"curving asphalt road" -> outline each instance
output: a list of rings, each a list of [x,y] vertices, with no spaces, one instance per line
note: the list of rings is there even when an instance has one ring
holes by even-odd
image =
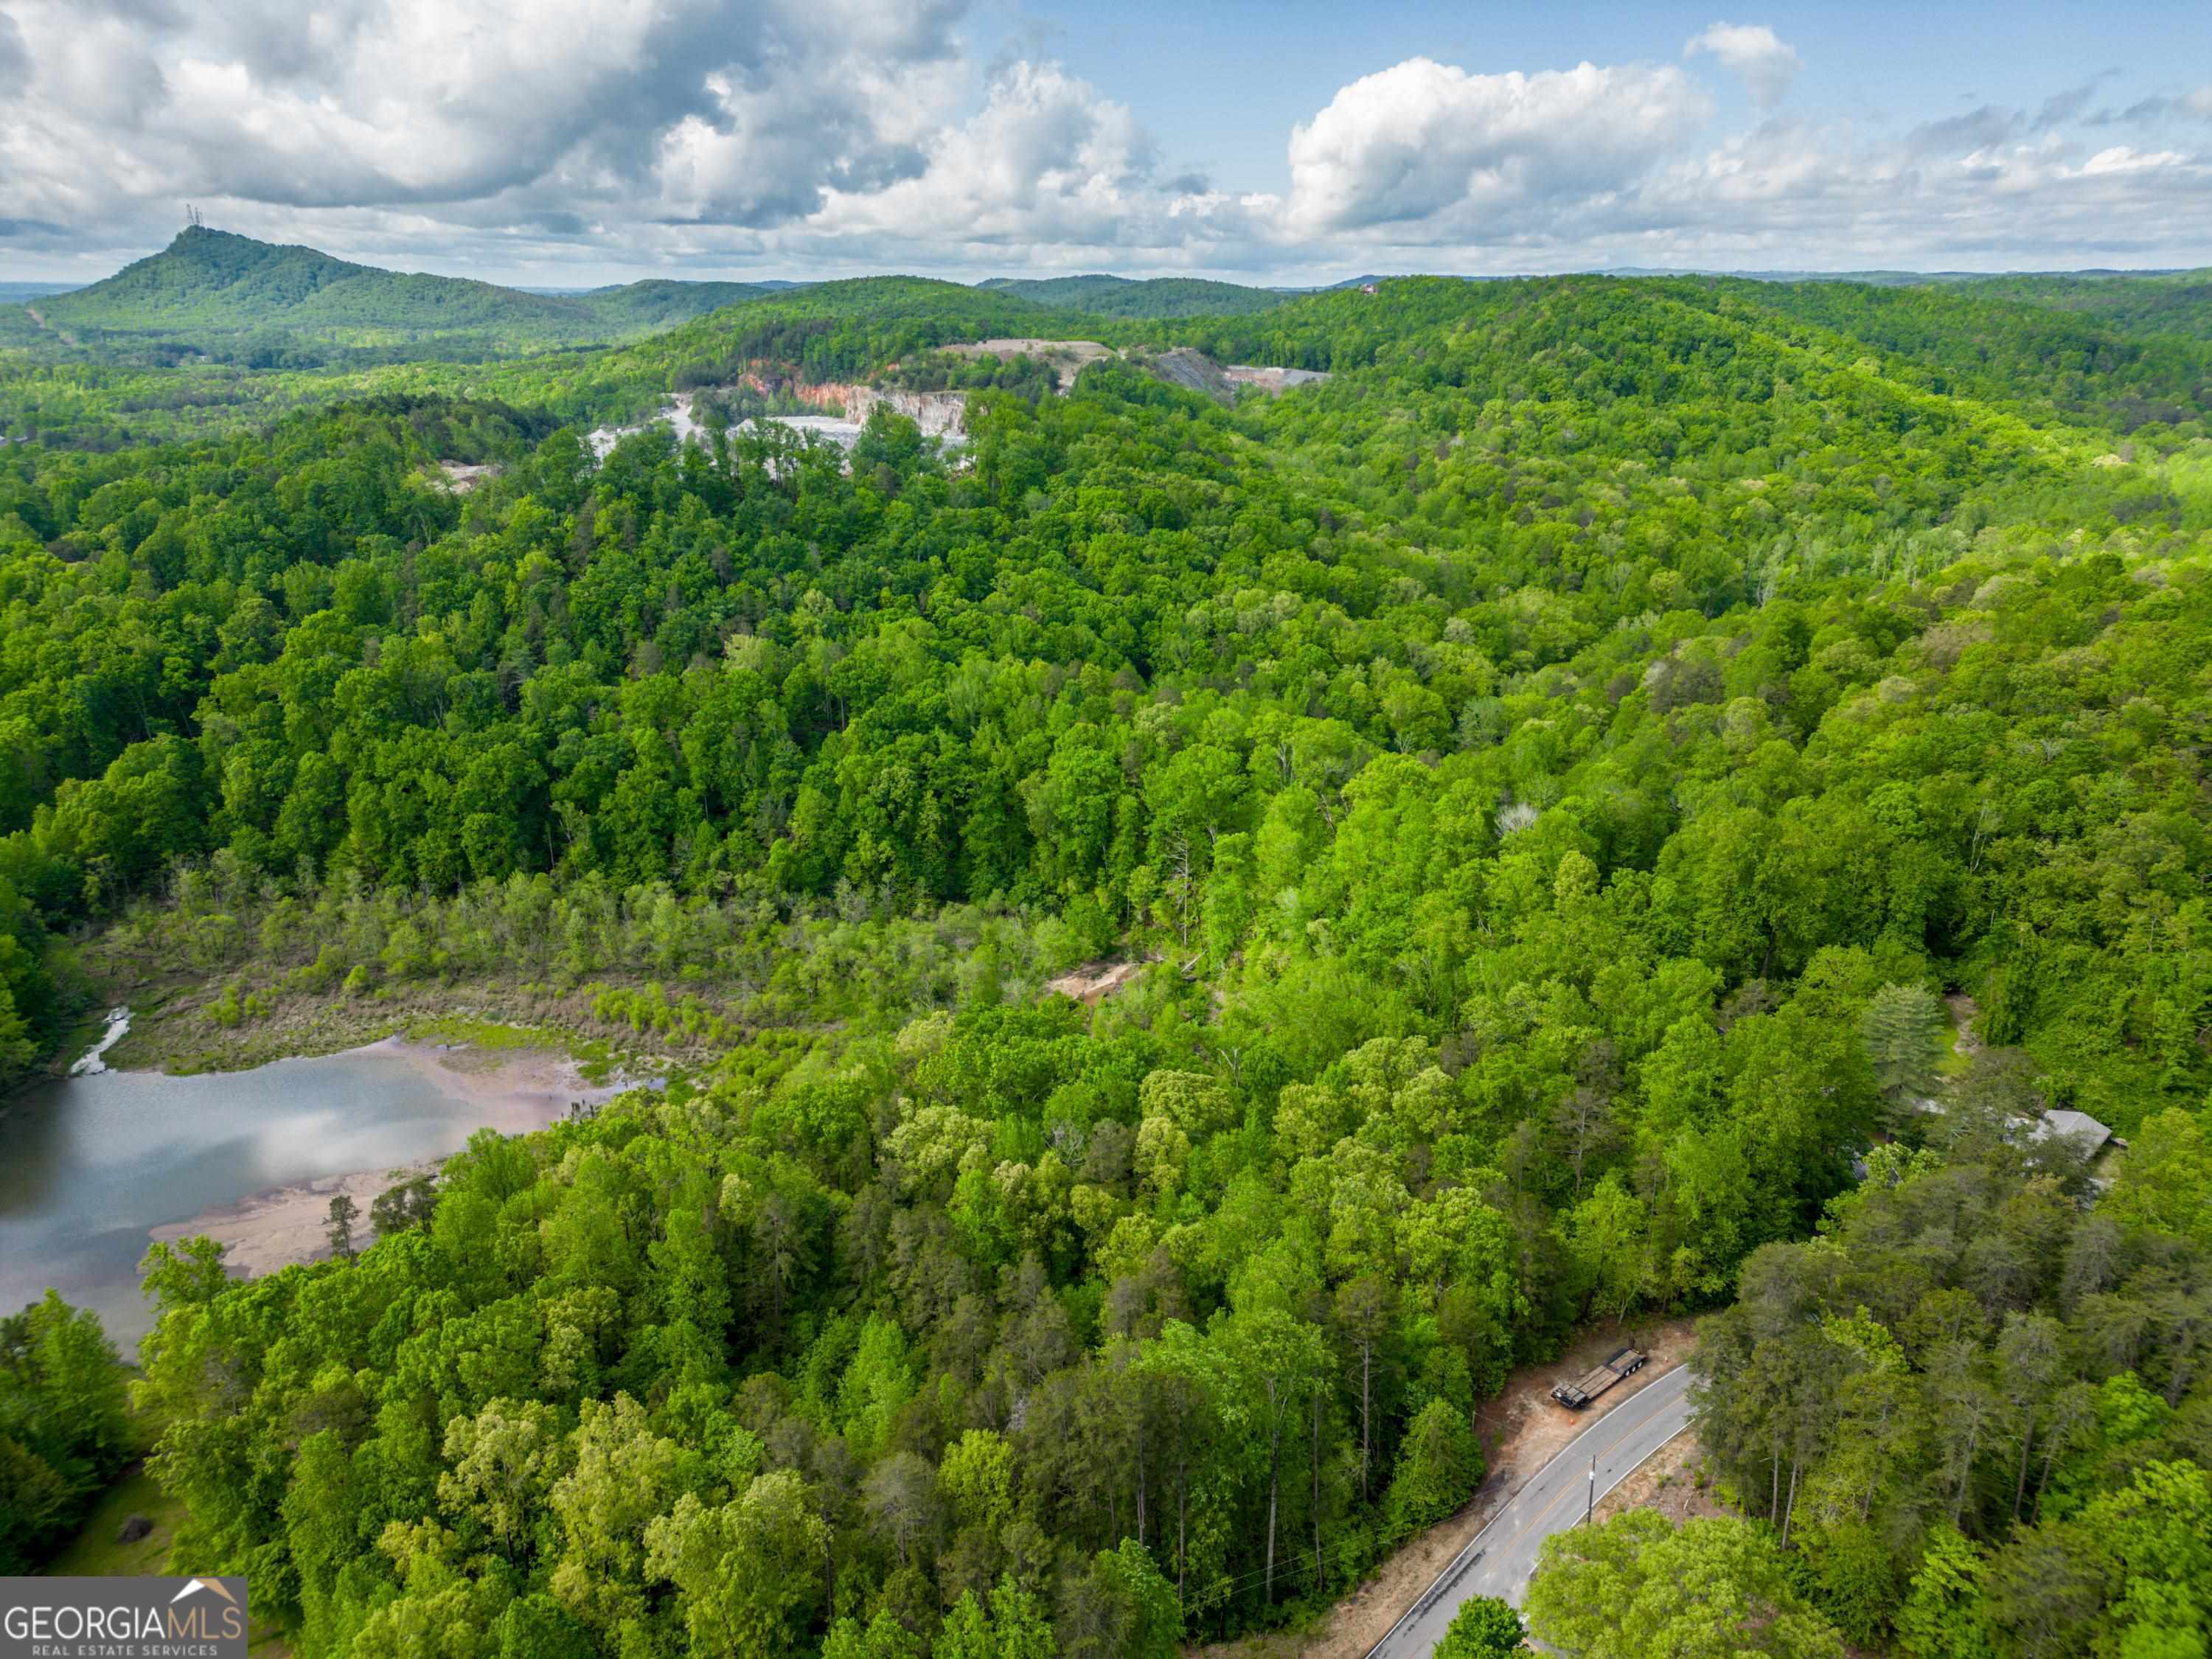
[[[1658,1376],[1586,1428],[1502,1508],[1368,1656],[1370,1659],[1425,1659],[1442,1638],[1462,1602],[1474,1595],[1497,1596],[1519,1605],[1546,1537],[1581,1522],[1592,1497],[1591,1463],[1595,1459],[1595,1497],[1601,1498],[1648,1457],[1688,1427],[1690,1370],[1680,1366]]]

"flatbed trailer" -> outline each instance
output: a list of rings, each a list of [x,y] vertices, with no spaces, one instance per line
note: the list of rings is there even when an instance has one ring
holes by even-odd
[[[1575,1380],[1560,1382],[1550,1391],[1552,1398],[1571,1410],[1582,1409],[1626,1376],[1641,1369],[1648,1361],[1649,1354],[1632,1346],[1621,1348],[1605,1361]]]

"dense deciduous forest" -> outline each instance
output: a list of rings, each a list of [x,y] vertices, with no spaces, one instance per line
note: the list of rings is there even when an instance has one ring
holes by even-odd
[[[1002,336],[1094,339],[1115,325],[999,292],[917,278],[878,277],[781,290],[679,325],[647,295],[659,334],[626,348],[514,354],[523,332],[331,348],[314,333],[278,330],[266,334],[276,356],[258,368],[240,361],[147,363],[144,353],[105,349],[57,355],[49,348],[28,349],[8,333],[0,312],[0,435],[92,452],[210,433],[233,434],[295,410],[377,396],[499,398],[582,423],[637,422],[661,409],[670,391],[726,387],[748,373],[803,385],[867,380],[905,359],[924,359],[942,345]],[[603,338],[635,332],[589,325]]]
[[[1316,370],[1421,363],[1439,336],[1492,327],[1519,337],[1528,312],[1574,292],[1573,311],[1612,300],[1693,337],[1753,332],[1925,389],[2050,418],[2084,419],[2123,431],[2197,420],[2212,387],[2212,340],[2185,317],[2167,331],[2130,326],[2131,311],[2197,290],[2166,278],[2114,279],[2095,289],[2098,306],[2068,304],[2071,286],[2043,279],[1996,279],[1925,287],[1706,279],[1394,280],[1379,310],[1358,288],[1297,295],[1176,279],[1076,278],[972,287],[916,278],[876,277],[764,291],[702,318],[695,313],[740,285],[645,282],[575,296],[539,296],[464,283],[434,303],[404,285],[447,280],[403,277],[209,232],[187,258],[172,251],[131,269],[147,274],[104,303],[101,286],[65,297],[97,317],[193,319],[221,348],[160,346],[158,328],[59,349],[56,332],[0,307],[0,435],[94,451],[263,425],[294,410],[377,395],[495,398],[582,422],[635,421],[652,413],[670,390],[723,386],[748,373],[802,384],[863,380],[929,359],[939,346],[992,337],[1100,341],[1121,349],[1192,346],[1221,361]],[[550,342],[616,339],[650,333],[623,349],[515,355]],[[342,274],[325,289],[308,282],[317,259]],[[1717,313],[1735,328],[1680,315]],[[216,258],[240,241],[254,255]]]
[[[227,988],[212,1019],[430,985],[588,985],[600,1015],[690,1056],[683,1076],[534,1137],[480,1139],[366,1248],[237,1285],[207,1247],[157,1248],[140,1409],[163,1425],[152,1467],[189,1504],[194,1561],[245,1572],[305,1654],[1145,1654],[1297,1617],[1464,1500],[1483,1473],[1473,1408],[1583,1320],[1711,1310],[1707,1432],[1748,1521],[1655,1536],[1636,1521],[1540,1579],[1531,1626],[1597,1653],[1687,1571],[1739,1586],[1778,1653],[1971,1625],[1994,1654],[2083,1653],[2203,1623],[2189,1576],[2207,1452],[2201,1126],[2212,1068],[2204,775],[2212,501],[2205,348],[1942,292],[1565,279],[1401,283],[1091,337],[1335,372],[1328,383],[1224,406],[1107,360],[1058,397],[1019,364],[979,369],[957,451],[880,410],[848,456],[775,433],[629,436],[598,461],[569,422],[768,362],[809,381],[867,375],[961,340],[1054,333],[1019,299],[931,283],[823,284],[608,353],[508,364],[222,435],[100,454],[40,444],[0,449],[0,890],[7,1064],[27,1071],[59,1042],[82,978],[182,972]],[[105,1382],[64,1309],[12,1328],[0,1385],[0,1479],[68,1503],[106,1468],[56,1406]],[[2087,1110],[2135,1141],[2110,1193],[2025,1127],[2046,1104]],[[1109,952],[1157,963],[1096,1011],[1039,994],[1047,975]],[[460,495],[439,461],[495,469]],[[1972,998],[1973,1047],[1938,994]]]
[[[1762,1247],[1744,1264],[1741,1301],[1705,1328],[1705,1436],[1754,1512],[1771,1521],[1816,1601],[1856,1644],[1898,1643],[1910,1655],[2187,1652],[2212,1613],[2212,1392],[2204,1386],[2212,1354],[2212,1168],[2202,1112],[2169,1107],[2142,1123],[2110,1188],[2099,1193],[2068,1150],[2016,1132],[2033,1073],[2014,1056],[1985,1050],[1953,1091],[1929,1148],[1878,1154],[1871,1179],[1834,1200],[1818,1240]]]
[[[1231,313],[1262,310],[1282,302],[1286,296],[1280,291],[1188,277],[1168,277],[1136,281],[1103,274],[1037,280],[1000,279],[980,285],[1054,307],[1109,317],[1169,318]]]
[[[2113,273],[2005,276],[1985,279],[1971,285],[1983,294],[2082,313],[2118,332],[2136,335],[2179,335],[2203,340],[2212,336],[2212,271],[2199,269],[2142,276]]]

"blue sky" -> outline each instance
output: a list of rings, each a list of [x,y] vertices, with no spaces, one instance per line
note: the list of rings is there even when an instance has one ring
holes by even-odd
[[[961,277],[1098,270],[1318,283],[1364,270],[1491,272],[1650,265],[1741,269],[2033,269],[2212,264],[2212,4],[1514,5],[1212,0],[1073,5],[994,0],[0,0],[0,277],[89,279],[167,240],[191,200],[214,225],[396,266],[556,285],[650,275],[826,276],[896,269]]]
[[[1013,8],[979,15],[978,40],[987,52],[1028,50],[1065,59],[1162,134],[1173,164],[1196,165],[1254,188],[1280,189],[1287,181],[1284,137],[1347,82],[1420,55],[1478,70],[1566,69],[1580,62],[1675,61],[1686,41],[1718,20],[1763,23],[1797,49],[1803,64],[1791,97],[1801,109],[1904,127],[1990,103],[2039,110],[2047,99],[2098,77],[2100,101],[2124,107],[2156,92],[2178,96],[2212,79],[2212,4],[1826,4],[1756,8],[1634,4],[1328,4],[1312,0],[1127,1],[1112,5]],[[1749,100],[1716,76],[1721,123],[1746,114]]]

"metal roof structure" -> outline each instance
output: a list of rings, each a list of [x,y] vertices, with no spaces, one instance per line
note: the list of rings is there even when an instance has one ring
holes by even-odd
[[[2075,1142],[2084,1151],[2094,1154],[2112,1139],[2112,1132],[2108,1127],[2083,1112],[2069,1109],[2048,1109],[2030,1131],[2032,1140],[2057,1136]]]

